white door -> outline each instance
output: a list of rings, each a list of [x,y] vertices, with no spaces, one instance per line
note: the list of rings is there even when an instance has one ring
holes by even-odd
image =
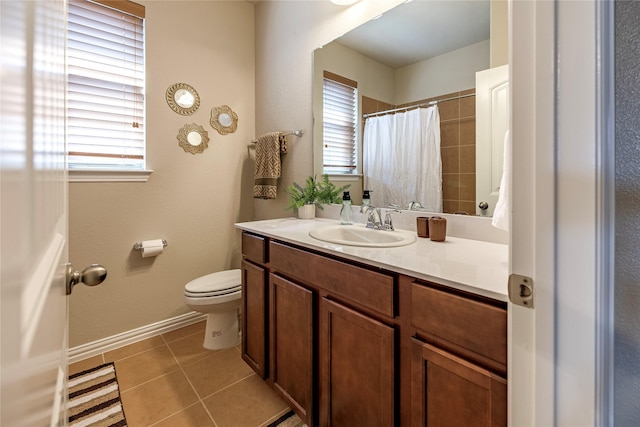
[[[603,169],[603,139],[606,110],[602,105],[604,52],[601,48],[607,41],[604,9],[608,2],[587,1],[545,2],[510,1],[511,55],[510,59],[512,165],[511,272],[532,277],[534,286],[534,310],[509,304],[509,426],[585,426],[603,425],[607,395],[602,383],[603,347],[598,314],[604,287],[602,279],[607,265],[604,195],[606,170]]]
[[[64,275],[67,258],[67,176],[65,170],[64,116],[65,112],[65,78],[64,55],[65,1],[16,1],[0,1],[1,61],[1,133],[0,137],[1,221],[0,253],[1,265],[0,299],[1,321],[1,425],[8,427],[66,425],[64,410],[66,394],[67,362],[67,303]]]
[[[506,132],[509,127],[509,66],[505,65],[476,72],[476,215],[492,217],[497,202],[503,172],[504,156],[504,143]]]

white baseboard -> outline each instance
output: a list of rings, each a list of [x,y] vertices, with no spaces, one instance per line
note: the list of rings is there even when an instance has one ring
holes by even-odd
[[[75,347],[69,349],[68,356],[68,364],[74,363],[139,341],[190,325],[206,319],[206,315],[198,312],[191,312],[176,317],[158,322],[105,338]]]

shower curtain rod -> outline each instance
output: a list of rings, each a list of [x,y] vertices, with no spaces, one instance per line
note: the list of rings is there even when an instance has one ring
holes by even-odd
[[[366,118],[379,115],[387,114],[400,111],[404,111],[412,109],[417,108],[434,105],[440,102],[448,101],[473,96],[475,96],[475,93],[469,93],[471,94],[466,94],[448,98],[430,101],[425,103],[397,108],[378,112],[366,114],[363,115],[363,118],[367,119]]]

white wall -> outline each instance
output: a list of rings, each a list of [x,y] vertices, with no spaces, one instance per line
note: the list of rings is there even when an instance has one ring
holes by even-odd
[[[393,103],[398,105],[445,94],[475,88],[475,73],[489,68],[490,46],[490,41],[486,40],[395,70],[395,98]]]
[[[76,346],[177,316],[189,311],[183,301],[184,284],[198,276],[231,267],[239,267],[241,252],[239,235],[232,224],[253,219],[253,202],[251,196],[253,164],[248,157],[248,142],[254,138],[255,106],[254,5],[243,1],[163,1],[141,0],[146,7],[147,115],[146,120],[148,165],[154,172],[147,183],[70,183],[69,188],[69,221],[70,257],[77,269],[95,262],[108,268],[108,277],[103,284],[94,288],[76,286],[70,298],[70,347]],[[201,99],[200,109],[191,116],[181,116],[171,110],[164,99],[167,88],[177,82],[189,83],[198,91]],[[176,138],[179,129],[187,123],[195,123],[205,127],[211,140],[204,153],[193,155],[182,150]],[[239,115],[237,132],[225,136],[219,135],[209,124],[211,107],[227,104]],[[161,256],[143,259],[131,248],[137,240],[166,238],[169,245]]]

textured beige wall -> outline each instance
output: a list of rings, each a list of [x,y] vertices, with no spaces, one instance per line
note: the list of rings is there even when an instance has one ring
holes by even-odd
[[[77,269],[95,262],[108,267],[108,279],[98,287],[77,286],[70,298],[70,343],[72,347],[163,320],[188,312],[182,298],[185,283],[198,276],[240,265],[240,235],[233,227],[234,222],[251,220],[253,216],[252,182],[253,164],[248,158],[248,144],[255,134],[255,60],[254,5],[243,1],[162,1],[142,0],[146,7],[147,85],[147,145],[148,167],[154,171],[147,183],[70,183],[69,188],[69,217],[70,257]],[[185,82],[195,87],[201,98],[201,108],[192,116],[182,116],[173,112],[165,102],[165,90],[175,82]],[[208,150],[196,155],[184,152],[177,144],[176,133],[185,123],[196,123],[205,127],[211,139]],[[222,137],[209,124],[211,107],[228,104],[239,116],[238,131]],[[165,238],[170,243],[163,254],[155,258],[143,259],[132,247],[137,240]]]
[[[288,152],[283,159],[283,170],[278,187],[278,198],[274,200],[254,200],[256,219],[275,218],[292,215],[291,211],[286,211],[287,196],[284,190],[293,182],[303,182],[306,177],[313,174],[312,147],[312,130],[313,126],[312,97],[313,51],[359,25],[403,2],[405,0],[366,0],[349,7],[337,6],[327,1],[260,1],[256,5],[256,134],[279,130],[303,129],[306,133],[300,138],[293,138]]]
[[[490,67],[492,68],[507,64],[509,59],[508,56],[509,41],[508,24],[508,0],[491,0],[491,5],[490,18],[491,22],[490,33],[491,44]]]

